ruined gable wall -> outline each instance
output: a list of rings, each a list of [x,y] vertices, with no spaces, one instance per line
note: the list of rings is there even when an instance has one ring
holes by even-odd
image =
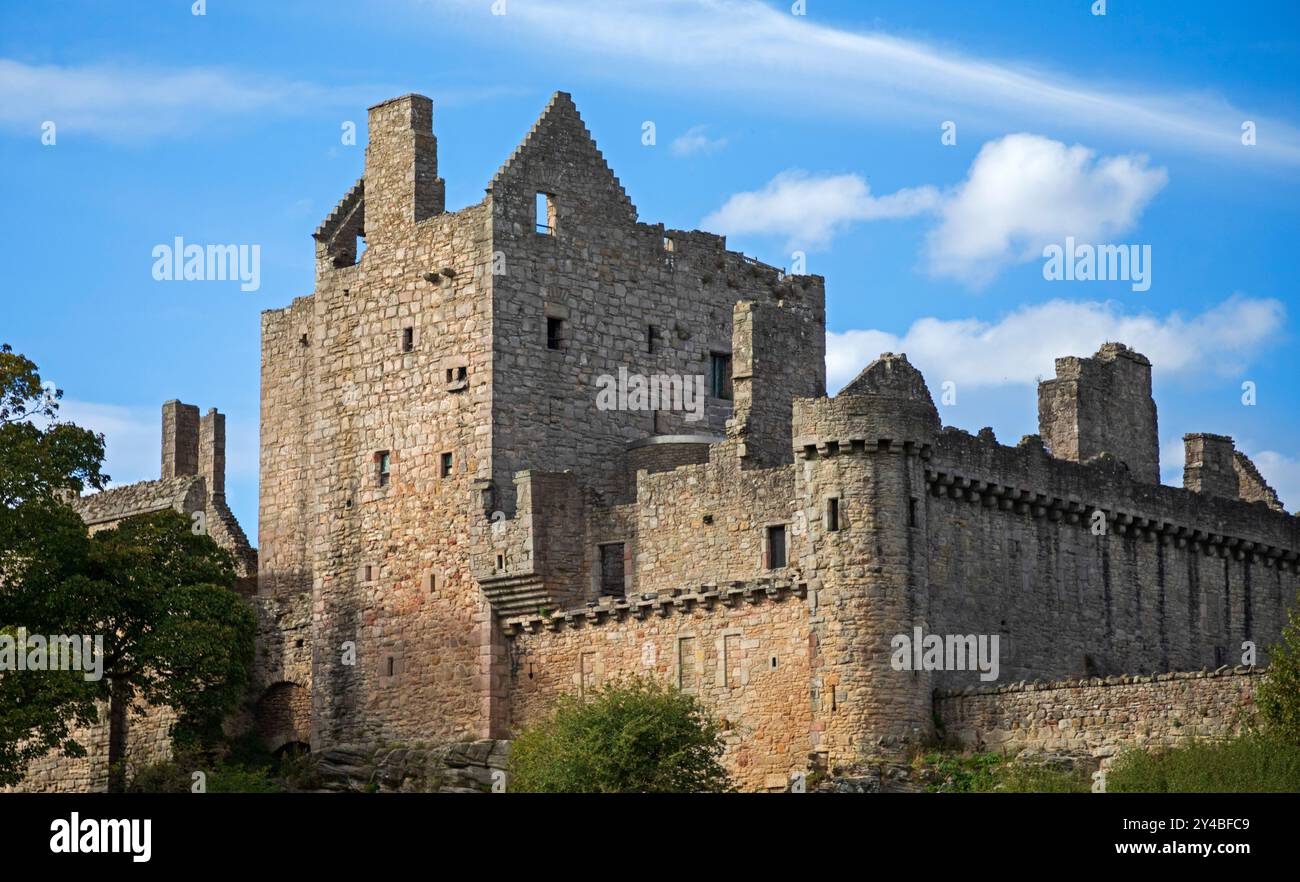
[[[599,411],[595,405],[600,375],[617,377],[621,367],[631,373],[699,375],[710,376],[710,354],[732,352],[732,304],[741,299],[772,300],[780,289],[777,272],[724,249],[721,237],[664,230],[662,226],[637,223],[635,210],[598,152],[567,96],[560,95],[491,185],[494,244],[505,265],[493,284],[496,369],[509,381],[498,390],[494,415],[494,481],[505,511],[511,510],[512,474],[522,469],[575,470],[588,483],[611,494],[618,493],[620,461],[626,444],[656,433],[656,417],[648,411]],[[665,414],[657,424],[660,434],[722,433],[732,402],[709,397],[704,421],[687,421],[679,411]],[[554,195],[555,227],[553,236],[536,232],[536,193]],[[561,349],[547,349],[547,316],[563,321]],[[652,325],[659,331],[655,353],[649,352],[647,334]]]
[[[1254,640],[1261,651],[1277,637],[1300,584],[1295,563],[1300,536],[1295,520],[1256,506],[1161,486],[1138,484],[1114,460],[1082,465],[1052,459],[1033,440],[1011,449],[951,429],[939,436],[927,469],[926,517],[931,602],[927,625],[931,633],[1001,635],[1001,682],[1026,679],[1192,670],[1240,661],[1242,641]],[[939,672],[935,683],[945,687],[980,683],[975,673]],[[1096,536],[1089,528],[1097,508],[1106,515],[1106,535]]]

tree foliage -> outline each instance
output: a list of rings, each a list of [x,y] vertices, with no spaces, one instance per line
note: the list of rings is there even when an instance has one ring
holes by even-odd
[[[0,346],[0,628],[24,627],[33,635],[93,635],[103,638],[103,680],[87,683],[79,672],[0,671],[0,783],[15,783],[31,759],[56,747],[77,756],[85,748],[69,738],[69,723],[84,724],[96,721],[95,701],[109,702],[111,789],[123,786],[126,714],[143,703],[175,709],[182,732],[209,729],[239,702],[253,660],[254,618],[251,609],[233,590],[235,574],[233,558],[207,535],[196,535],[187,516],[171,510],[129,518],[90,537],[80,517],[63,500],[87,487],[101,490],[108,479],[101,471],[103,437],[57,420],[59,392],[43,385],[33,363]],[[35,422],[52,421],[43,429]]]
[[[1269,667],[1256,692],[1256,702],[1259,709],[1263,726],[1274,736],[1295,745],[1300,745],[1300,594],[1288,613],[1288,623],[1283,629],[1281,643],[1269,648]]]
[[[509,786],[513,792],[628,792],[645,793],[730,791],[734,787],[720,762],[724,747],[718,726],[702,709],[693,697],[652,680],[635,678],[598,689],[585,698],[561,697],[551,717],[523,731],[511,746]]]
[[[67,628],[71,620],[43,621],[25,616],[23,598],[58,593],[68,584],[83,580],[90,546],[83,521],[62,501],[67,494],[76,495],[86,488],[102,489],[109,477],[100,471],[104,448],[101,435],[58,420],[58,402],[63,392],[42,381],[35,363],[0,344],[0,631],[16,640],[21,625],[38,634],[81,633]],[[70,756],[84,755],[84,747],[69,736],[74,725],[87,725],[96,721],[95,688],[78,672],[40,672],[0,670],[0,785],[17,784],[29,762],[55,748]]]

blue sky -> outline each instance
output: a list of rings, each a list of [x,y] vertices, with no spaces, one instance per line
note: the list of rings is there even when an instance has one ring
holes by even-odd
[[[956,403],[940,406],[944,422],[973,431],[990,424],[1006,444],[1036,430],[1034,380],[1052,373],[1052,355],[1089,354],[1106,338],[1130,343],[1154,360],[1165,482],[1181,483],[1181,434],[1204,430],[1233,435],[1293,509],[1300,506],[1300,398],[1294,237],[1300,202],[1300,16],[1293,2],[1117,2],[1093,16],[1088,0],[835,2],[777,3],[740,0],[587,3],[565,0],[393,0],[358,2],[209,0],[201,17],[184,1],[117,4],[70,2],[0,7],[0,170],[8,209],[0,219],[9,283],[0,305],[0,337],[28,355],[66,392],[65,416],[108,433],[110,472],[118,483],[158,476],[158,408],[170,397],[228,413],[230,503],[252,537],[256,532],[259,315],[313,289],[313,229],[362,172],[366,106],[412,90],[431,96],[449,209],[474,203],[555,90],[568,90],[645,221],[727,234],[732,247],[787,268],[802,251],[808,271],[827,277],[830,381],[834,389],[882,350],[907,351],[938,399],[943,381],[955,383]],[[232,281],[154,281],[152,248],[180,236],[189,242],[260,245],[261,288],[249,293]],[[1041,249],[1069,235],[1081,242],[1150,246],[1151,283],[1045,280]],[[357,145],[341,143],[346,121],[358,125]],[[1242,144],[1242,122],[1254,122],[1255,144]],[[1255,383],[1256,405],[1242,405],[1245,382]],[[41,143],[44,122],[54,122],[55,144]],[[942,143],[944,122],[955,123],[955,144]],[[642,143],[646,122],[654,123],[655,144]]]

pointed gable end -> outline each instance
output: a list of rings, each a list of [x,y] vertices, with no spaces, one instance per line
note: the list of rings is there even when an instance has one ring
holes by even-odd
[[[533,210],[533,201],[537,193],[552,194],[560,204],[561,224],[565,213],[577,213],[585,221],[620,220],[625,223],[635,223],[637,216],[636,210],[596,144],[568,93],[557,91],[523,141],[497,172],[488,189],[494,204],[518,222]]]

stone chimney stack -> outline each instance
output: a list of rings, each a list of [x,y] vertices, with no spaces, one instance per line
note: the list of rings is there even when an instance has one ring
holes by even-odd
[[[1103,453],[1109,453],[1126,464],[1134,481],[1150,484],[1160,484],[1157,410],[1152,394],[1150,360],[1120,343],[1106,343],[1090,358],[1068,357],[1055,359],[1056,378],[1041,382],[1038,389],[1040,435],[1054,457],[1077,462],[1084,462]]]
[[[368,247],[402,240],[414,223],[443,212],[445,208],[445,187],[437,172],[437,143],[432,131],[432,101],[426,96],[409,94],[372,106],[368,113],[368,145],[366,149],[364,181],[365,197],[365,233]]]
[[[1232,437],[1204,433],[1184,434],[1185,455],[1184,488],[1209,495],[1230,499],[1238,499],[1240,495],[1239,479],[1234,462],[1235,446]]]
[[[198,439],[198,473],[204,477],[210,497],[223,498],[225,488],[225,416],[213,408],[201,420]]]
[[[184,404],[177,400],[168,400],[162,406],[162,443],[161,476],[163,480],[180,476],[198,474],[199,460],[199,411],[197,406]]]

